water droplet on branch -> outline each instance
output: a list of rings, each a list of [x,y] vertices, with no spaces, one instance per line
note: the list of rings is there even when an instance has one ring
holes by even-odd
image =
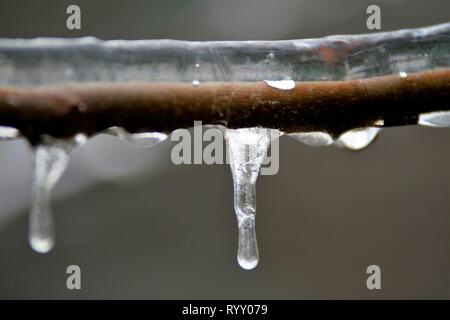
[[[317,131],[318,132],[304,132],[294,133],[288,134],[288,136],[305,144],[311,146],[327,146],[332,144],[333,140],[332,136],[325,132],[321,132]]]
[[[271,87],[281,90],[290,90],[294,89],[296,85],[295,82],[295,81],[288,79],[284,80],[273,81],[269,80],[264,80],[265,83]]]
[[[0,140],[9,140],[17,138],[20,136],[20,131],[15,128],[7,126],[0,126]]]
[[[115,136],[121,139],[131,143],[139,147],[146,148],[153,146],[167,139],[168,135],[163,133],[157,132],[148,132],[134,133],[130,133],[123,128],[119,127],[110,127],[103,133]]]
[[[443,111],[439,112],[435,112],[420,114],[419,117],[418,124],[420,125],[432,127],[449,127],[450,125],[450,111]]]
[[[55,235],[53,220],[50,203],[50,197],[52,189],[62,175],[68,164],[71,155],[74,150],[84,144],[88,138],[83,134],[79,134],[74,137],[67,139],[58,139],[48,136],[44,136],[41,143],[33,148],[34,172],[32,190],[32,206],[29,221],[29,243],[34,250],[40,253],[46,253],[52,249],[54,245],[54,233]]]
[[[365,148],[371,144],[375,139],[382,128],[370,127],[365,128],[360,128],[348,131],[341,135],[338,140],[338,144],[351,150],[360,150]]]
[[[257,128],[246,128],[233,130],[227,129],[225,135],[229,155],[229,159],[234,185],[234,204],[239,230],[238,250],[237,259],[240,266],[247,270],[255,268],[258,264],[259,258],[255,227],[256,199],[255,190],[257,178],[268,149],[270,145],[271,140],[279,137],[281,133],[277,130]]]

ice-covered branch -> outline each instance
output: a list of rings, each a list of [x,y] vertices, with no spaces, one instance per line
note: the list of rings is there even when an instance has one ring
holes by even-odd
[[[33,141],[42,133],[58,136],[68,136],[81,132],[92,134],[111,126],[121,126],[133,131],[170,131],[178,128],[192,126],[193,120],[201,120],[206,124],[224,124],[232,128],[261,126],[280,129],[288,132],[327,131],[336,136],[351,128],[377,124],[394,125],[417,123],[418,113],[448,109],[449,103],[450,23],[427,28],[357,36],[334,36],[321,39],[281,41],[208,42],[188,42],[168,40],[119,41],[102,41],[94,38],[66,39],[0,40],[0,125],[16,127]]]
[[[33,197],[34,201],[30,218],[30,243],[38,252],[47,252],[53,245],[53,226],[49,201],[51,189],[62,174],[71,153],[85,142],[87,137],[101,132],[115,135],[140,146],[149,146],[163,141],[172,130],[193,126],[195,120],[207,124],[219,124],[227,127],[225,137],[235,189],[235,208],[239,230],[238,261],[244,269],[254,268],[259,260],[255,229],[256,200],[255,190],[258,174],[270,144],[284,133],[308,145],[323,146],[335,143],[353,150],[363,149],[375,138],[381,127],[410,124],[450,127],[450,84],[450,23],[427,28],[357,36],[336,36],[313,40],[224,42],[188,42],[168,40],[124,41],[101,41],[94,38],[68,39],[0,40],[0,138],[8,139],[23,135],[31,142],[35,161]]]

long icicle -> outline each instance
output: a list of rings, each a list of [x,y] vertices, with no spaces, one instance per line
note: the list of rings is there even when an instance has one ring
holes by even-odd
[[[259,257],[255,227],[256,199],[255,193],[256,181],[262,164],[270,144],[272,133],[276,132],[276,139],[279,135],[279,131],[259,128],[244,128],[246,129],[226,130],[225,136],[232,175],[234,183],[234,204],[237,220],[239,232],[238,249],[237,259],[240,266],[247,270],[255,268],[259,261]]]
[[[53,247],[55,242],[54,237],[55,232],[50,202],[50,195],[52,189],[62,175],[69,162],[71,153],[78,147],[85,143],[87,137],[83,134],[79,134],[74,137],[69,139],[57,139],[47,136],[43,140],[42,142],[33,148],[34,171],[32,193],[32,206],[29,221],[29,242],[31,247],[36,251],[40,253],[48,253]]]

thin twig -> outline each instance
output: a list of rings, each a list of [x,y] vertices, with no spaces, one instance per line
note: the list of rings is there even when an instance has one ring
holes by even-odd
[[[20,88],[16,87],[0,87],[0,124],[15,127],[34,142],[40,134],[50,134],[54,136],[68,136],[81,132],[91,135],[113,126],[121,126],[132,132],[143,131],[169,132],[178,128],[193,126],[194,120],[200,120],[205,124],[223,124],[230,128],[259,126],[279,129],[286,132],[325,131],[337,135],[351,128],[370,126],[385,126],[415,124],[420,113],[450,109],[450,68],[411,74],[404,78],[399,75],[376,77],[350,81],[297,82],[295,88],[287,91],[274,88],[263,82],[246,83],[242,82],[203,83],[200,87],[181,83],[151,83],[137,82],[115,83],[89,83],[55,86],[45,86]]]

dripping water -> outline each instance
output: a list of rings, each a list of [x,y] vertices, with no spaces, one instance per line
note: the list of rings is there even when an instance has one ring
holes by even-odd
[[[46,253],[52,249],[54,245],[54,227],[50,204],[50,195],[52,189],[62,175],[70,159],[72,152],[85,143],[87,139],[84,134],[78,134],[70,139],[58,139],[47,136],[43,136],[42,141],[33,148],[34,172],[32,190],[32,206],[29,221],[29,242],[31,247],[36,251],[40,253]]]
[[[338,140],[337,144],[351,150],[360,150],[365,148],[371,144],[375,139],[382,128],[370,127],[365,128],[360,128],[348,131],[341,135]]]
[[[288,134],[288,136],[297,140],[307,145],[312,146],[327,146],[332,144],[333,140],[332,136],[325,132],[315,131],[317,132],[304,132],[294,133]]]
[[[167,139],[168,135],[158,132],[148,132],[134,133],[130,133],[123,128],[119,127],[109,127],[104,133],[115,136],[121,139],[131,143],[139,147],[145,148],[153,146]]]
[[[234,204],[237,220],[239,232],[237,261],[241,267],[247,270],[255,268],[258,264],[259,258],[255,227],[256,200],[255,193],[256,180],[268,149],[272,138],[274,139],[279,137],[281,133],[277,130],[264,129],[258,128],[244,128],[246,129],[226,130],[225,137],[227,144],[229,159],[234,185]]]
[[[290,90],[294,89],[296,85],[294,81],[290,79],[286,79],[286,80],[273,81],[269,80],[264,80],[265,83],[271,87],[274,88],[281,90]]]
[[[438,112],[424,113],[419,115],[419,117],[418,124],[423,126],[438,127],[450,127],[450,111],[440,111],[442,112]]]

